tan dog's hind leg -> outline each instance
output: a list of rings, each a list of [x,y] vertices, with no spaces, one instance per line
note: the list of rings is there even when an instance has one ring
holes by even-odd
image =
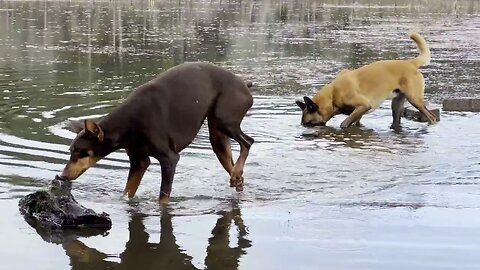
[[[371,105],[369,103],[368,99],[360,95],[355,95],[355,96],[349,99],[348,100],[345,104],[345,105],[354,107],[356,109],[340,124],[341,128],[345,128],[350,126],[355,123],[360,121],[361,117],[367,112],[371,109]]]
[[[403,113],[404,109],[404,103],[406,98],[404,94],[400,92],[400,93],[396,94],[398,95],[392,99],[391,108],[392,112],[393,122],[390,128],[396,130],[400,129],[401,117]]]
[[[401,90],[405,95],[407,99],[410,103],[427,117],[430,123],[433,124],[437,122],[436,116],[427,109],[424,102],[424,80],[422,75],[418,72],[413,78],[408,78],[401,86]]]

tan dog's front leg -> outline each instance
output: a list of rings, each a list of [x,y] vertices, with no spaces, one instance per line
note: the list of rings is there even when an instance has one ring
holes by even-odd
[[[361,123],[361,119],[363,115],[361,115],[356,121],[352,123],[352,125],[357,126],[361,126],[362,124]]]
[[[341,128],[345,128],[350,126],[354,123],[360,120],[363,115],[371,109],[371,106],[366,105],[363,105],[356,107],[354,111],[342,122],[340,126]]]

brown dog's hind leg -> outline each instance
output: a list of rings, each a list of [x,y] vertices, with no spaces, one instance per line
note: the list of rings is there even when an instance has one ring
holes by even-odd
[[[223,93],[219,96],[210,116],[219,121],[215,124],[220,131],[240,144],[240,154],[231,171],[230,176],[230,185],[235,187],[237,191],[243,190],[243,172],[245,163],[249,153],[249,150],[254,141],[252,138],[243,133],[240,127],[241,123],[247,112],[251,107],[253,103],[253,98],[249,90],[245,85],[242,79],[227,84],[230,89],[225,89]],[[224,160],[228,161],[228,158],[224,156]]]
[[[235,187],[237,191],[243,191],[243,174],[244,166],[250,150],[251,146],[254,142],[254,139],[245,134],[241,131],[240,127],[230,130],[229,135],[236,141],[240,144],[240,153],[238,158],[235,164],[232,172],[230,176],[230,185]]]
[[[179,154],[171,152],[169,155],[161,156],[163,157],[158,158],[161,166],[161,173],[162,177],[161,182],[161,190],[159,196],[159,202],[162,204],[168,204],[172,188],[173,181],[176,168],[179,158]]]
[[[134,196],[142,179],[145,172],[150,165],[150,161],[149,157],[138,157],[133,155],[129,155],[130,164],[130,168],[126,185],[123,194],[131,198]]]
[[[405,95],[401,92],[397,94],[397,96],[392,99],[391,108],[392,112],[393,122],[390,128],[396,130],[400,129],[401,119],[404,109],[404,103],[406,99]]]
[[[230,138],[222,132],[219,128],[219,121],[212,115],[208,116],[209,137],[212,148],[223,167],[229,175],[231,175],[234,165],[231,148]]]

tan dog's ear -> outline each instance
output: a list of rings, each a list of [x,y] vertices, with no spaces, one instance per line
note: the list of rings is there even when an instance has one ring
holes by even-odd
[[[305,103],[301,102],[303,101],[297,100],[296,103],[297,105],[302,111],[305,110],[306,106]]]
[[[100,140],[98,141],[103,141],[104,137],[104,134],[102,130],[98,124],[95,121],[91,120],[85,120],[84,122],[84,126],[85,132],[89,132],[95,136]]]
[[[306,107],[308,112],[313,113],[317,111],[318,109],[318,105],[313,102],[309,97],[305,96],[304,99]]]

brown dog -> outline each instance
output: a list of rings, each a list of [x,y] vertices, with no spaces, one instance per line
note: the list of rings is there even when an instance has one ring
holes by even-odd
[[[354,70],[342,70],[333,81],[322,88],[312,99],[304,96],[304,102],[300,101],[295,102],[303,110],[302,124],[306,126],[322,126],[335,115],[340,114],[350,115],[340,124],[343,129],[359,122],[363,115],[378,108],[382,102],[392,95],[392,93],[396,94],[392,101],[391,110],[392,108],[393,122],[391,128],[396,129],[400,128],[400,122],[405,98],[415,107],[427,117],[430,123],[435,123],[437,120],[434,114],[427,109],[424,103],[424,79],[418,68],[430,62],[430,52],[424,39],[417,33],[410,33],[410,37],[418,46],[420,53],[416,58],[408,60],[388,60],[378,61]]]
[[[254,140],[242,132],[240,125],[246,113],[253,104],[253,99],[249,89],[251,85],[225,69],[207,63],[191,63],[180,65],[170,69],[151,81],[139,87],[117,108],[97,123],[92,120],[87,120],[76,130],[78,134],[70,146],[71,157],[61,176],[69,180],[74,180],[103,157],[119,149],[126,149],[130,163],[130,168],[124,194],[129,197],[133,197],[150,162],[150,156],[160,161],[162,175],[161,188],[159,198],[162,203],[168,202],[170,196],[174,175],[180,152],[192,142],[206,118],[208,119],[209,135],[212,148],[220,162],[230,176],[230,184],[239,191],[243,189],[243,169],[250,148]],[[230,137],[240,144],[240,153],[236,163],[233,162],[230,141]]]

